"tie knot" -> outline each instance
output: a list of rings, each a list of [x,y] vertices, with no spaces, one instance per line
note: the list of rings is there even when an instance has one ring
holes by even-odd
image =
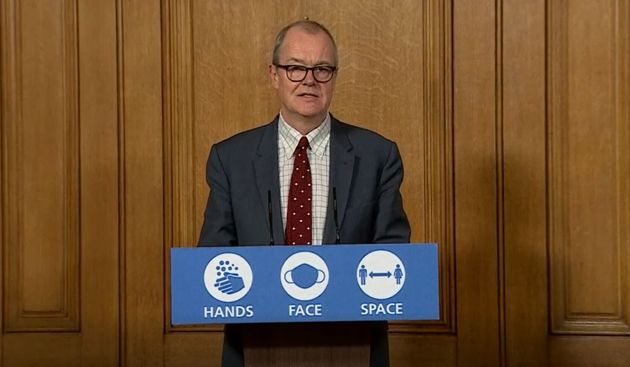
[[[309,145],[308,138],[305,136],[303,136],[300,140],[296,148],[296,152],[298,152],[302,150],[304,150],[309,147]]]

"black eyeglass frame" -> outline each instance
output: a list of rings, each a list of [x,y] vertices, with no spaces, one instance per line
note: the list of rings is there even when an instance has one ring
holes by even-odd
[[[337,71],[337,67],[330,65],[321,65],[310,67],[305,66],[301,65],[289,64],[290,65],[276,64],[272,64],[277,67],[285,70],[285,73],[288,79],[293,82],[302,82],[307,76],[310,70],[313,76],[313,77],[317,82],[322,83],[326,83],[332,80],[334,76]],[[302,69],[305,71],[304,76],[300,79],[292,79],[289,75],[289,69],[293,67],[294,68]],[[315,72],[318,69],[323,69],[331,71],[330,78],[326,80],[322,80],[318,79]]]

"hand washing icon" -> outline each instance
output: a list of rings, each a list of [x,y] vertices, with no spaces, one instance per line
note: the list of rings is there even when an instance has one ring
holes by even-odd
[[[284,273],[284,280],[290,284],[294,284],[303,289],[309,288],[316,284],[324,282],[326,279],[326,274],[322,269],[318,269],[311,265],[306,263],[304,263]]]
[[[249,291],[253,282],[253,275],[252,270],[249,264],[244,258],[237,254],[233,253],[221,253],[216,256],[206,265],[203,278],[206,289],[213,298],[222,302],[234,302],[239,300],[245,296]]]

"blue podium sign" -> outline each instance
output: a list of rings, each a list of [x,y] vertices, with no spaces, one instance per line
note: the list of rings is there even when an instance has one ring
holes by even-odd
[[[171,294],[172,324],[179,325],[225,323],[318,322],[330,321],[439,320],[438,256],[436,244],[383,244],[375,245],[275,246],[171,248]]]

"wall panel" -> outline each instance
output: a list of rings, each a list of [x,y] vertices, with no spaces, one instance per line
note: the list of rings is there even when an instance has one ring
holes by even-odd
[[[6,100],[15,103],[3,114],[3,129],[4,177],[11,177],[5,182],[3,193],[5,229],[5,308],[6,314],[5,329],[9,331],[62,330],[77,330],[79,326],[79,274],[78,270],[79,242],[78,90],[76,12],[75,1],[53,2],[24,1],[4,3],[5,37],[14,48],[6,50],[4,75],[12,80],[5,87]]]
[[[503,294],[505,346],[504,363],[517,366],[546,366],[547,357],[548,313],[548,296],[546,291],[549,277],[547,273],[546,188],[546,153],[545,149],[546,129],[545,50],[545,0],[523,2],[519,0],[503,0],[502,5],[503,20],[501,25],[502,111],[502,143],[501,162],[503,199],[501,203],[503,217],[498,229],[503,237],[504,269]]]
[[[117,76],[118,71],[116,27],[118,5],[115,1],[81,0],[77,9],[79,44],[78,62],[80,77],[80,209],[81,255],[80,259],[81,285],[81,318],[80,361],[82,366],[120,366],[121,311],[120,230],[120,198],[119,111],[120,86]]]
[[[501,257],[502,243],[498,229],[502,181],[497,167],[500,157],[501,137],[499,133],[502,122],[500,112],[500,98],[498,60],[497,26],[502,15],[497,9],[495,1],[455,1],[453,8],[453,96],[454,189],[457,286],[457,348],[458,366],[495,366],[500,364],[501,332],[499,325],[501,316],[500,311]]]
[[[549,4],[549,78],[548,165],[549,219],[552,286],[551,291],[553,330],[562,333],[630,333],[628,321],[630,288],[628,273],[630,192],[628,188],[628,107],[627,86],[630,82],[627,75],[628,46],[628,7],[626,1],[558,1]]]
[[[121,344],[123,348],[122,364],[126,366],[162,366],[164,361],[165,300],[167,296],[165,285],[166,262],[164,244],[164,127],[163,123],[161,1],[120,2],[118,25],[119,82],[122,90],[119,125],[121,210],[121,269],[123,281],[121,304],[123,316]]]
[[[115,3],[90,0],[79,2],[70,1],[4,1],[0,3],[1,69],[2,90],[0,94],[2,145],[2,246],[3,303],[0,366],[119,366],[118,220],[117,77],[115,24],[116,16]]]

